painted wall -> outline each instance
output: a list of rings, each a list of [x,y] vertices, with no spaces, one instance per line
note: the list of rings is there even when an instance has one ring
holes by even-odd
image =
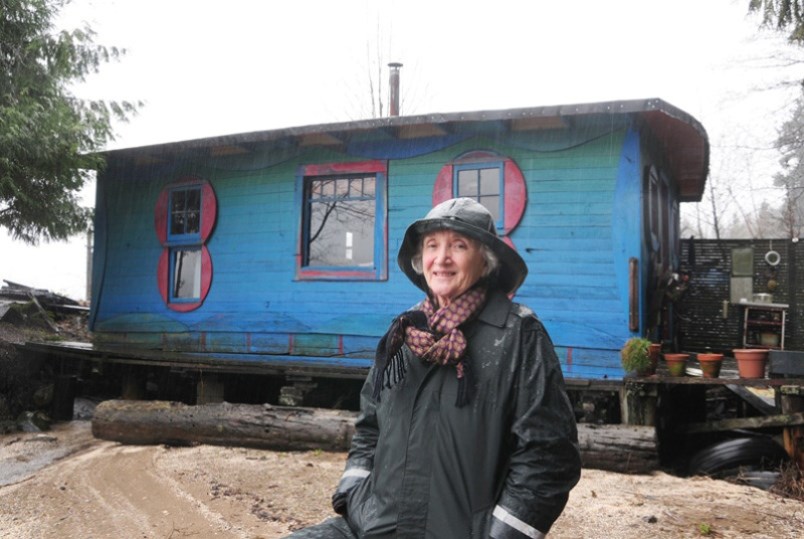
[[[421,292],[408,281],[396,265],[396,255],[407,224],[423,216],[432,205],[433,187],[438,172],[448,162],[471,150],[493,151],[516,162],[526,180],[528,203],[521,222],[509,236],[531,270],[515,299],[531,307],[544,322],[555,343],[568,377],[620,378],[619,349],[628,336],[628,258],[641,256],[641,210],[642,140],[625,117],[576,119],[570,129],[509,133],[495,123],[471,125],[447,137],[407,140],[356,140],[342,153],[320,148],[263,151],[241,156],[187,158],[166,164],[120,169],[113,161],[98,182],[92,323],[98,341],[206,352],[249,354],[290,354],[296,359],[362,366],[369,365],[376,341],[396,314],[421,300]],[[296,281],[295,276],[300,215],[296,200],[298,168],[303,165],[388,158],[388,281]],[[154,206],[164,186],[187,174],[210,181],[218,200],[217,223],[207,243],[214,271],[209,294],[200,308],[183,314],[167,308],[157,288],[157,265],[162,249],[154,229]]]

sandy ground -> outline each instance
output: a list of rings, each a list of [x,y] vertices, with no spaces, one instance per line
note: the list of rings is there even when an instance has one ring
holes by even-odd
[[[205,446],[190,447],[128,446],[92,438],[90,421],[62,423],[47,433],[18,433],[0,436],[0,538],[123,538],[233,538],[264,539],[282,537],[290,531],[330,517],[329,497],[342,471],[345,454],[317,452],[275,452],[252,449]],[[782,498],[758,489],[704,478],[683,479],[660,473],[636,476],[585,469],[580,483],[572,493],[568,507],[549,535],[553,538],[672,538],[704,536],[708,526],[710,537],[800,538],[804,525],[804,503]]]

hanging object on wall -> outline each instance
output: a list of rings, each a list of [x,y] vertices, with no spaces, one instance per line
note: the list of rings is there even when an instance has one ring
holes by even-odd
[[[777,266],[779,264],[781,259],[780,255],[777,251],[773,250],[773,245],[771,240],[769,243],[769,248],[768,252],[766,252],[765,256],[765,260],[767,264],[773,267]]]

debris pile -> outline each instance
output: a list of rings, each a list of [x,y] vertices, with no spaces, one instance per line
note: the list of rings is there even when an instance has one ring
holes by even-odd
[[[75,300],[52,292],[48,290],[34,288],[21,284],[5,280],[0,292],[0,322],[6,322],[17,325],[22,324],[39,325],[56,333],[60,332],[59,326],[55,322],[54,318],[60,315],[80,314],[87,313],[89,309]]]
[[[0,290],[0,434],[18,430],[29,431],[47,430],[50,422],[49,413],[52,402],[53,388],[53,372],[45,372],[42,365],[23,361],[15,345],[32,340],[61,340],[88,341],[87,320],[89,308],[77,301],[55,293],[4,280],[4,286]]]

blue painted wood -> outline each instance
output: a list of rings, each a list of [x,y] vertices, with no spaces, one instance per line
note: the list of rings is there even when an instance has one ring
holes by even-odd
[[[93,328],[106,339],[226,353],[254,354],[259,362],[259,353],[309,355],[319,362],[340,362],[332,354],[371,359],[377,341],[395,315],[416,303],[422,295],[397,268],[395,256],[407,225],[424,215],[431,206],[433,181],[443,164],[470,150],[490,150],[515,160],[525,176],[529,202],[521,223],[510,236],[532,271],[516,298],[536,310],[560,350],[573,349],[572,362],[564,364],[566,374],[596,378],[622,376],[617,351],[630,333],[627,328],[627,261],[630,256],[642,257],[640,196],[643,147],[639,133],[618,118],[613,129],[601,118],[579,119],[574,127],[563,131],[514,133],[481,123],[453,136],[426,140],[359,140],[342,153],[323,149],[286,150],[266,149],[249,156],[213,158],[134,170],[111,166],[99,177],[94,281],[96,292],[92,310]],[[295,259],[298,249],[298,207],[295,174],[300,165],[366,159],[388,159],[388,270],[387,280],[338,282],[298,281],[295,277]],[[153,226],[153,207],[161,190],[179,175],[193,174],[211,182],[219,203],[218,221],[207,244],[213,264],[213,284],[203,306],[190,313],[174,313],[163,304],[156,287],[156,267],[161,250]]]

